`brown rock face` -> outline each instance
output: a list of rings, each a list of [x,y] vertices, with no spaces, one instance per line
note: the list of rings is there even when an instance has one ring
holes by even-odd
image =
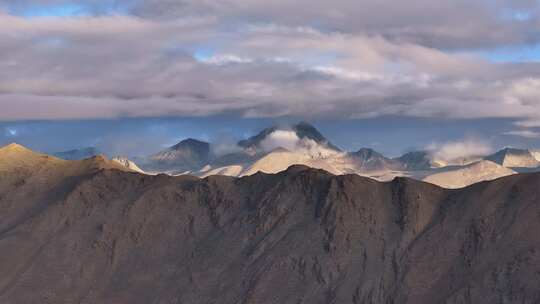
[[[111,169],[102,169],[60,177],[50,182],[40,181],[38,172],[24,171],[24,181],[15,177],[18,171],[3,172],[0,189],[0,303],[145,303],[173,304],[200,303],[416,303],[540,303],[540,174],[517,175],[459,190],[447,190],[406,178],[383,184],[360,176],[334,176],[322,171],[296,166],[276,175],[259,174],[239,179],[215,176],[204,179],[188,177],[148,176]]]

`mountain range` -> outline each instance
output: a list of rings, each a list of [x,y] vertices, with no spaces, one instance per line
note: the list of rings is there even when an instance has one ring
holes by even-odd
[[[354,152],[343,151],[327,139],[313,126],[304,122],[290,126],[274,126],[263,130],[251,137],[239,142],[232,153],[217,154],[210,143],[194,139],[186,139],[171,147],[147,157],[140,157],[130,160],[122,156],[123,162],[137,171],[152,174],[165,173],[171,175],[182,175],[187,174],[202,177],[214,175],[222,175],[240,177],[254,174],[258,172],[275,173],[285,170],[292,165],[304,165],[325,170],[335,175],[356,174],[373,178],[380,181],[388,181],[398,176],[405,176],[430,182],[448,188],[459,188],[481,181],[490,180],[520,172],[531,172],[540,171],[540,153],[523,149],[506,148],[491,155],[457,159],[450,162],[436,158],[430,151],[412,151],[396,158],[389,158],[370,148],[362,148]],[[88,152],[97,150],[84,149],[78,152],[76,150],[53,154],[66,159],[80,159],[88,157]]]
[[[65,151],[53,153],[54,154],[52,155],[65,160],[80,160],[100,155],[102,153],[97,148],[93,147],[85,147],[87,148],[76,149]]]
[[[277,174],[256,173],[244,177],[210,176],[203,179],[187,175],[177,176],[140,174],[114,161],[98,156],[83,160],[69,161],[31,151],[13,143],[0,150],[0,303],[161,304],[230,303],[263,304],[350,303],[460,304],[481,303],[538,303],[540,274],[540,222],[540,173],[517,174],[455,190],[447,190],[428,183],[400,177],[388,182],[380,182],[356,174],[338,175],[300,165],[292,166]],[[381,156],[364,150],[358,158],[377,159]],[[481,164],[489,167],[500,164],[485,160]],[[287,153],[282,150],[265,154]],[[477,165],[472,164],[468,169],[475,170]]]

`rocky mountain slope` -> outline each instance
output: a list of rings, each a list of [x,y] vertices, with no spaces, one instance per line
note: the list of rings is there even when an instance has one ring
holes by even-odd
[[[214,176],[203,179],[187,176],[145,175],[123,171],[101,158],[86,162],[68,162],[33,153],[17,146],[0,149],[0,303],[127,303],[258,303],[416,303],[538,303],[540,299],[540,236],[534,232],[540,230],[540,173],[515,175],[457,190],[445,190],[433,185],[404,178],[382,183],[356,175],[335,176],[324,171],[296,165],[276,175],[258,174],[242,178]]]

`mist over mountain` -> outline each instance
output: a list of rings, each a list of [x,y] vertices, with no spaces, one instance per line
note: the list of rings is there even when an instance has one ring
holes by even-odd
[[[241,178],[213,176],[204,179],[188,176],[147,175],[136,173],[102,157],[79,161],[67,161],[34,152],[18,145],[11,145],[0,149],[0,267],[0,303],[225,303],[416,303],[536,303],[539,299],[537,281],[540,270],[540,240],[538,235],[540,206],[537,202],[540,173],[515,175],[457,190],[446,190],[430,184],[401,177],[385,183],[356,175],[335,176],[325,171],[302,166],[293,166],[278,174],[256,174]]]
[[[284,148],[293,149],[300,148],[306,145],[313,144],[319,145],[330,150],[341,151],[339,148],[334,145],[327,139],[312,125],[306,122],[301,122],[291,126],[274,126],[263,130],[256,135],[245,140],[241,140],[237,145],[247,150],[258,151],[262,150],[267,152],[276,148]]]

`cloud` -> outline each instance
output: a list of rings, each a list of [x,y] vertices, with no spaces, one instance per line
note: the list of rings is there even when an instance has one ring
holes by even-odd
[[[516,136],[531,139],[536,139],[540,138],[540,132],[538,132],[530,130],[513,130],[515,131],[510,131],[503,133],[505,135]]]
[[[53,119],[75,119],[166,116],[206,116],[225,113],[241,117],[363,118],[391,115],[416,117],[459,118],[512,118],[524,123],[540,119],[540,89],[540,63],[493,63],[480,56],[477,51],[502,46],[521,46],[538,42],[538,3],[531,1],[458,1],[448,4],[439,1],[415,0],[404,5],[387,0],[339,0],[335,3],[303,0],[270,2],[237,0],[215,1],[175,1],[161,0],[127,1],[76,1],[88,13],[84,16],[53,16],[30,18],[21,17],[11,11],[23,11],[29,7],[67,4],[67,1],[0,1],[0,7],[11,13],[0,13],[0,120]],[[213,50],[201,57],[202,50]]]
[[[260,146],[263,150],[268,152],[278,148],[284,148],[288,150],[293,151],[299,148],[300,143],[300,139],[294,131],[286,130],[276,130],[268,135],[262,142],[261,140]]]
[[[9,127],[5,127],[4,129],[4,133],[6,137],[11,138],[16,137],[19,133],[18,129],[17,128]]]
[[[212,153],[216,156],[221,156],[233,153],[238,153],[244,150],[238,145],[238,139],[230,134],[226,132],[220,132],[217,134],[212,136],[210,141],[211,145]]]
[[[529,29],[538,27],[539,4],[533,0],[517,1],[513,0],[475,1],[458,0],[450,2],[423,0],[414,0],[403,3],[390,0],[338,0],[330,2],[326,1],[299,0],[257,1],[236,0],[216,1],[188,0],[184,1],[168,0],[152,0],[136,2],[132,11],[139,16],[151,18],[178,18],[194,15],[212,15],[225,22],[254,20],[265,23],[274,23],[292,27],[307,27],[314,25],[321,28],[347,33],[378,36],[397,41],[404,41],[431,47],[460,49],[474,47],[482,48],[512,44],[528,44],[538,40],[539,36]]]
[[[430,153],[434,159],[443,161],[448,162],[456,161],[462,159],[466,159],[470,157],[484,156],[494,151],[491,145],[483,140],[470,138],[459,141],[451,141],[443,143],[434,143],[428,146],[427,149]]]

